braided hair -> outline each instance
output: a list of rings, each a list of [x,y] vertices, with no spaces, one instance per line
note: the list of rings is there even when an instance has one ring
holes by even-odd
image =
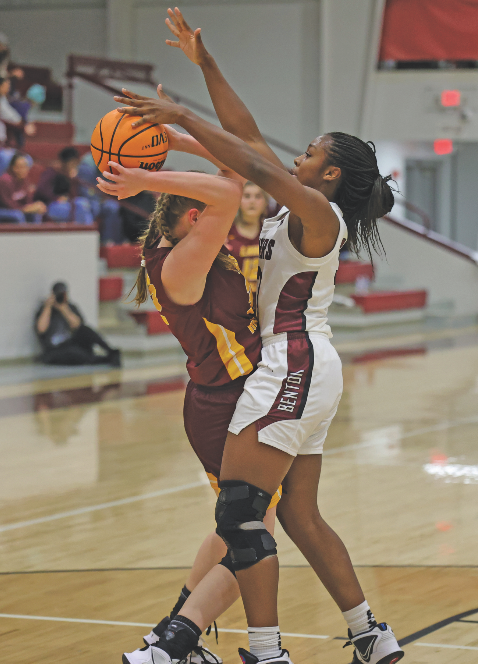
[[[158,199],[154,210],[150,218],[149,227],[139,239],[139,243],[143,250],[152,247],[157,240],[163,237],[174,246],[181,240],[171,235],[181,216],[192,208],[196,208],[201,212],[206,208],[206,204],[198,200],[171,194],[163,193]],[[134,299],[138,307],[146,301],[148,293],[147,286],[147,276],[143,254],[141,266],[135,283],[129,294],[136,288],[136,295]],[[237,270],[236,264],[231,257],[219,252],[214,263],[225,269]]]
[[[348,231],[348,243],[350,250],[358,256],[361,249],[365,249],[368,256],[372,261],[372,248],[379,254],[384,250],[378,230],[377,219],[390,212],[394,204],[394,193],[388,182],[392,179],[391,175],[384,177],[380,174],[377,163],[375,144],[371,141],[365,142],[354,136],[340,132],[332,132],[326,135],[332,139],[324,148],[328,156],[329,164],[339,167],[342,173],[342,179],[334,199],[342,211]]]

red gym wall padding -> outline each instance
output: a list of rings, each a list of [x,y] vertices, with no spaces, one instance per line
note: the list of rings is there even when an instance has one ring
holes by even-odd
[[[424,60],[478,60],[478,0],[387,0],[384,13],[379,60],[411,61]]]

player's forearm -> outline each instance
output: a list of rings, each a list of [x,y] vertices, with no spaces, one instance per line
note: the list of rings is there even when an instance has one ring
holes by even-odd
[[[225,79],[213,57],[208,55],[201,64],[201,69],[203,73],[208,90],[218,118],[223,128],[227,131],[247,142],[252,142],[262,140],[262,136],[252,115],[243,102]]]
[[[253,182],[262,188],[276,199],[280,199],[282,191],[280,181],[286,172],[258,153],[244,141],[230,133],[204,120],[185,107],[177,107],[180,109],[174,121],[185,129],[216,158],[244,178]]]
[[[178,146],[177,151],[194,155],[205,159],[221,170],[231,170],[217,159],[203,146],[192,136],[185,136],[182,145]]]
[[[153,173],[146,172],[140,176],[145,189],[158,192],[182,196],[202,201],[207,205],[220,205],[223,200],[231,195],[236,193],[238,183],[226,178],[203,173],[185,172],[166,172]]]
[[[51,316],[51,307],[46,304],[37,321],[37,330],[39,334],[44,334],[48,328],[50,324]]]

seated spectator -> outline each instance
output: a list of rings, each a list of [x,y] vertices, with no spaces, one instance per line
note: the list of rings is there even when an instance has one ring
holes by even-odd
[[[37,132],[35,125],[24,121],[20,113],[11,106],[8,99],[8,94],[10,90],[10,78],[0,77],[0,120],[3,126],[0,131],[3,135],[3,142],[12,142],[19,147],[23,146],[24,134],[29,135],[33,135]]]
[[[47,364],[64,365],[109,364],[115,367],[121,366],[121,356],[119,350],[111,348],[99,334],[84,324],[84,319],[77,306],[69,302],[67,286],[62,282],[58,282],[53,285],[51,294],[38,310],[35,317],[35,329],[43,349],[41,360]],[[105,352],[101,355],[94,352],[94,346],[98,346]]]
[[[4,33],[0,33],[0,77],[6,77],[8,72],[8,68],[10,55],[9,41],[7,37]]]
[[[79,193],[89,201],[93,215],[99,222],[100,242],[105,245],[116,244],[120,244],[124,241],[124,237],[122,227],[122,221],[120,215],[120,204],[117,199],[102,194],[96,186],[97,182],[96,178],[101,174],[94,161],[90,151],[82,157],[78,170],[78,176],[80,184]]]
[[[46,211],[46,207],[44,203],[34,199],[34,185],[30,182],[28,177],[31,165],[31,157],[29,161],[29,157],[17,151],[13,156],[10,161],[7,171],[0,177],[0,222],[7,223],[24,223],[27,221],[32,221],[36,223],[40,223],[43,215]]]
[[[78,169],[80,158],[77,149],[73,147],[66,147],[58,154],[59,164],[57,168],[50,167],[45,170],[40,177],[35,195],[37,199],[43,201],[48,207],[48,215],[53,221],[63,222],[74,221],[78,223],[89,224],[93,223],[93,214],[89,200],[80,194],[80,183],[78,179]]]
[[[123,224],[123,233],[125,237],[130,243],[135,244],[149,226],[149,218],[155,208],[156,200],[152,193],[148,191],[144,191],[130,197],[126,200],[122,201],[123,205],[121,207],[120,212]]]

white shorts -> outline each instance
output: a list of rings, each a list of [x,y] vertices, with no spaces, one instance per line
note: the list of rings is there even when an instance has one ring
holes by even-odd
[[[255,423],[259,441],[281,450],[293,456],[311,454],[322,454],[324,443],[328,429],[337,409],[343,390],[342,365],[339,356],[327,337],[320,333],[295,332],[282,334],[264,342],[261,359],[256,370],[246,381],[228,430],[237,435],[248,425]]]

